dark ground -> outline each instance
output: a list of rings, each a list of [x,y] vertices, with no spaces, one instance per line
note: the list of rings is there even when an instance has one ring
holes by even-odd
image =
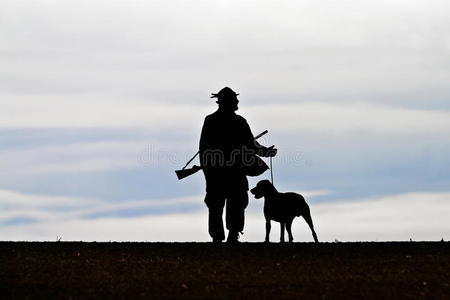
[[[245,243],[234,245],[215,245],[207,243],[95,243],[73,242],[0,242],[0,299],[40,298],[44,299],[125,298],[129,299],[142,298],[265,298],[372,298],[407,298],[450,299],[450,244],[445,242],[339,243],[322,243],[317,245],[312,243],[279,244]]]

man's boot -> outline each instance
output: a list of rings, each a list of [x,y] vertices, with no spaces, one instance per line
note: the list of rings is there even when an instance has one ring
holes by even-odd
[[[227,239],[227,243],[238,243],[239,241],[239,232],[237,231],[229,231]]]

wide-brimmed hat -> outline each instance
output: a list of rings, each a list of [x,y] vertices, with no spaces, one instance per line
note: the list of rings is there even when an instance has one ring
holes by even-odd
[[[222,98],[235,97],[239,95],[238,93],[234,92],[231,88],[227,87],[225,87],[222,89],[217,93],[212,93],[210,98]]]

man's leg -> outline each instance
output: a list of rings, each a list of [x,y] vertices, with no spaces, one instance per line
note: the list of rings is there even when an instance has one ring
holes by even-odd
[[[248,195],[246,190],[234,192],[227,196],[226,207],[226,226],[229,231],[228,242],[236,242],[240,232],[242,232],[244,228],[245,216],[245,209],[248,204]]]
[[[208,228],[209,234],[213,240],[213,242],[220,242],[224,240],[225,236],[222,217],[224,205],[225,205],[225,198],[223,195],[214,193],[207,193],[204,201],[207,206],[209,210],[208,224]]]

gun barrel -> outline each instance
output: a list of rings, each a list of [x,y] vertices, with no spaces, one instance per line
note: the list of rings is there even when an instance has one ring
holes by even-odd
[[[202,167],[194,165],[192,168],[188,169],[185,168],[194,160],[194,159],[200,152],[199,150],[186,164],[181,170],[176,170],[175,172],[177,176],[178,179],[180,180],[193,174],[202,169]],[[262,136],[268,133],[268,130],[266,130],[259,134],[255,137],[253,138],[256,140]]]
[[[268,130],[267,130],[263,131],[263,132],[259,134],[255,137],[253,138],[256,140],[262,136],[268,133]]]

